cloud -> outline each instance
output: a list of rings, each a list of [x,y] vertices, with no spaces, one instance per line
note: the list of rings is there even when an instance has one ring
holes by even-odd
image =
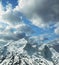
[[[55,32],[58,36],[59,34],[59,28],[58,26],[55,30]]]
[[[5,8],[0,2],[0,22],[5,22],[6,23],[15,25],[16,24],[20,24],[22,21],[22,17],[20,12],[18,11],[19,12],[15,11],[12,7],[12,4],[8,3]]]
[[[0,34],[2,36],[1,39],[8,40],[14,40],[15,41],[26,37],[25,34],[26,33],[19,33],[17,34],[11,34],[9,35],[5,34],[7,35],[2,35]]]
[[[26,37],[27,36],[28,36],[34,33],[34,32],[31,28],[31,27],[23,23],[16,25],[8,25],[3,29],[5,30],[0,31],[0,39],[9,40],[14,40],[15,41]]]
[[[55,34],[59,35],[59,22],[55,24],[54,27],[55,27],[54,32]]]
[[[46,43],[49,41],[49,37],[51,37],[51,35],[47,34],[41,34],[43,35],[34,36],[30,37],[28,41],[32,44],[34,44],[32,43],[36,44],[39,43],[37,44],[42,43]],[[47,42],[45,42],[46,40]]]
[[[14,9],[12,8],[12,4],[9,3],[7,4],[5,9],[6,9],[6,11],[4,10],[4,7],[2,6],[2,4],[0,4],[0,11],[2,12],[0,13],[1,16],[0,16],[0,21],[3,21],[9,23],[9,24],[11,23],[15,25],[15,24],[19,24],[20,22],[22,22],[21,18],[22,19],[22,15],[20,14],[23,13],[32,23],[33,24],[39,27],[45,28],[44,27],[49,27],[48,25],[49,25],[50,23],[55,23],[59,21],[59,1],[58,0],[55,1],[55,0],[53,1],[53,0],[37,0],[37,1],[36,0],[29,0],[27,1],[27,0],[18,0],[18,5]],[[22,12],[20,13],[20,12]],[[17,21],[17,22],[16,21]]]
[[[21,11],[15,11],[17,10],[13,9],[11,4],[9,3],[7,4],[5,8],[4,8],[2,4],[0,2],[0,25],[1,23],[0,29],[1,27],[0,32],[0,39],[9,40],[17,40],[23,38],[27,35],[27,36],[33,34],[34,32],[31,27],[23,22],[21,13],[19,12]],[[3,25],[1,24],[3,21]]]
[[[38,1],[34,0],[18,0],[18,5],[14,8],[12,8],[12,6],[9,2],[7,5],[5,9],[4,8],[2,4],[0,2],[0,22],[3,22],[8,24],[9,25],[5,28],[4,29],[2,32],[0,32],[1,37],[0,38],[11,40],[12,39],[13,40],[17,40],[21,38],[22,36],[23,38],[22,33],[25,37],[25,35],[30,35],[34,33],[33,29],[28,25],[23,22],[22,17],[22,12],[24,15],[25,16],[31,21],[33,25],[35,25],[39,27],[46,28],[44,27],[49,27],[49,25],[51,22],[54,23],[59,22],[59,15],[58,17],[59,13],[59,5],[58,7],[59,3],[58,5],[59,1],[57,0],[56,1],[54,0],[55,1],[49,0],[36,0]]]
[[[14,11],[13,10],[11,7],[12,6],[8,4],[8,7],[5,7],[8,9],[6,11],[2,10],[3,12],[0,13],[1,14],[0,19],[0,21],[3,21],[7,23],[11,23],[16,24],[22,22],[21,21],[21,16],[19,14],[21,13]],[[18,23],[16,23],[16,22],[17,22]]]
[[[15,10],[22,12],[28,19],[31,20],[34,25],[38,26],[38,27],[42,27],[42,25],[44,25],[43,28],[46,24],[50,24],[52,22],[52,23],[55,23],[59,21],[59,0],[20,0],[18,1],[18,6],[16,6]],[[36,16],[36,19],[33,20],[33,17]],[[41,21],[40,19],[42,19]],[[38,20],[39,17],[39,20]],[[36,22],[35,22],[36,21]],[[35,23],[36,23],[36,24]],[[40,24],[41,24],[41,25]]]

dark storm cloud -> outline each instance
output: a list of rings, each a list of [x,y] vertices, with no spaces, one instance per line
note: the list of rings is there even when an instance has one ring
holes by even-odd
[[[19,8],[21,9],[19,11],[21,11],[26,17],[32,21],[32,23],[34,23],[36,25],[35,23],[38,23],[39,22],[40,25],[40,17],[43,21],[42,21],[43,23],[50,23],[50,22],[59,22],[59,0],[28,0],[28,1],[26,0],[23,1],[23,0],[20,0],[20,3],[19,3],[20,5],[18,6],[18,10]],[[37,16],[34,18],[34,21],[32,20],[34,16]],[[39,19],[38,21],[36,17],[38,17]],[[37,21],[35,22],[35,20]],[[35,19],[36,18],[36,19]],[[37,26],[38,26],[38,25]]]
[[[59,21],[59,0],[46,0],[41,8],[39,8],[39,5],[37,9],[36,8],[37,15],[41,16],[44,20],[44,21],[48,22],[49,21]]]

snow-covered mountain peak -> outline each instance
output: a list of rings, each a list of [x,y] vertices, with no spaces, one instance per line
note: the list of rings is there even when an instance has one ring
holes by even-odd
[[[0,49],[0,65],[59,65],[58,62],[59,64],[59,52],[57,52],[55,48],[53,47],[59,43],[57,43],[57,39],[56,42],[57,44],[53,44],[49,43],[51,44],[46,44],[44,43],[39,45],[34,43],[32,44],[28,42],[30,40],[26,40],[24,37],[23,39],[21,39],[17,41],[12,41],[8,43],[8,44],[1,48]],[[54,41],[53,40],[53,42],[54,42]]]

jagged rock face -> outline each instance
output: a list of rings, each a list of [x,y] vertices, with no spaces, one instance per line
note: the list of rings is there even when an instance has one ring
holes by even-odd
[[[59,54],[53,47],[49,47],[51,46],[47,44],[44,44],[46,45],[42,44],[39,46],[35,44],[35,47],[34,44],[28,43],[29,42],[24,39],[22,39],[14,42],[11,42],[11,43],[4,46],[5,47],[0,48],[0,65],[59,65]],[[41,46],[41,50],[40,48]]]
[[[42,51],[42,56],[48,60],[51,60],[52,54],[48,46],[46,45],[45,45]]]
[[[36,51],[37,53],[37,48],[33,48],[31,44],[27,43],[29,44],[26,44],[25,48],[24,46],[24,50],[26,50],[29,55],[33,55]]]

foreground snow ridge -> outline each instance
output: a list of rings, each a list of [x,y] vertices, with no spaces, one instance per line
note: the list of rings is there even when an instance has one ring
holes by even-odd
[[[4,46],[5,47],[0,48],[0,65],[59,65],[59,56],[58,47],[59,43],[58,40],[53,41],[49,44],[38,44],[35,42],[36,43],[32,42],[34,43],[28,42],[30,41],[25,39],[21,39],[17,41],[15,41],[9,42],[9,43]]]

